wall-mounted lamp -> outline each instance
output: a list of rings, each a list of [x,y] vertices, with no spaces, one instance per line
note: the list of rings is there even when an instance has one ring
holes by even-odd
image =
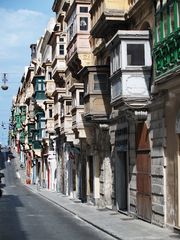
[[[7,79],[7,73],[3,73],[3,80],[2,78],[3,85],[1,86],[2,90],[7,90],[8,88],[7,84],[6,84],[8,80]]]

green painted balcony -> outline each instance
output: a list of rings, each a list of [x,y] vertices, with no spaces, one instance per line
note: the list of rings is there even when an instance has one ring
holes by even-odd
[[[16,126],[15,125],[16,129],[20,129],[21,127],[21,125],[20,114],[16,114],[15,118]]]
[[[21,122],[24,123],[26,119],[26,114],[21,114]]]
[[[37,76],[39,75],[35,76],[34,77],[32,81],[34,88],[34,96],[35,100],[42,100],[46,99],[45,90],[45,77],[43,76]]]
[[[32,143],[32,148],[35,149],[41,149],[42,148],[41,141],[38,140],[34,140]]]
[[[35,99],[38,100],[42,100],[46,99],[45,91],[36,91],[34,95]]]
[[[154,60],[155,66],[155,78],[158,79],[172,73],[173,72],[179,69],[180,69],[180,29],[179,29],[175,32],[174,32],[166,38],[163,41],[156,45],[153,51]]]
[[[31,144],[32,144],[33,138],[33,131],[35,127],[35,125],[33,124],[28,124],[28,143]]]
[[[25,143],[25,132],[23,130],[20,134],[20,141],[21,143]]]
[[[22,106],[21,109],[20,119],[21,123],[24,123],[26,119],[26,106]]]

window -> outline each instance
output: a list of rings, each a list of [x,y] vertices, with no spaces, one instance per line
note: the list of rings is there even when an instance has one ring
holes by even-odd
[[[119,70],[121,66],[120,65],[120,45],[117,45],[119,46],[114,49],[113,50],[111,56],[111,74],[112,74],[118,70],[118,68]]]
[[[84,105],[84,92],[80,92],[79,95],[79,105]]]
[[[83,13],[88,13],[88,7],[80,7],[80,12]]]
[[[48,79],[51,80],[52,78],[52,72],[50,70],[48,73]]]
[[[64,42],[64,38],[60,37],[59,41],[62,42]]]
[[[88,29],[88,17],[80,17],[80,30],[83,31],[87,31]]]
[[[134,66],[141,66],[145,65],[144,47],[144,44],[127,44],[127,65]]]
[[[176,4],[178,4],[177,8],[178,12],[178,27],[180,27],[180,1],[178,1],[178,3]]]
[[[72,23],[69,29],[69,42],[73,37],[73,25]]]
[[[159,13],[156,18],[156,41],[159,42],[160,41],[161,31],[161,26],[160,28],[161,24],[161,16]]]
[[[172,2],[169,6],[170,20],[170,32],[173,32],[175,30],[174,21],[174,5]]]
[[[61,107],[60,111],[61,117],[64,117],[64,105],[65,104],[61,103]]]
[[[168,20],[167,22],[168,17],[167,16],[167,12],[165,8],[165,11],[163,13],[163,24],[164,36],[165,38],[168,34],[168,25],[167,27],[168,24]]]
[[[88,77],[86,76],[84,80],[84,93],[85,95],[89,93],[89,86],[88,81]]]
[[[94,90],[99,90],[104,91],[102,90],[107,90],[108,84],[106,83],[108,83],[107,79],[107,75],[105,74],[94,74]]]
[[[38,80],[36,83],[36,91],[44,91],[45,89],[45,84],[43,80]]]
[[[75,107],[76,105],[76,94],[75,90],[72,94],[72,106]]]
[[[119,96],[121,95],[122,88],[121,83],[121,78],[119,77],[115,77],[117,78],[112,79],[111,86],[111,98],[114,99]]]
[[[65,45],[61,44],[59,46],[59,53],[60,55],[64,55],[64,46]]]
[[[156,5],[156,11],[159,11],[161,5],[160,0],[157,0],[156,3],[155,7]]]
[[[40,125],[41,129],[43,129],[47,126],[46,125],[44,120],[41,120],[41,127]]]
[[[76,16],[76,9],[71,15],[71,16],[67,23],[67,29],[68,43],[71,41],[77,32],[77,26],[76,22],[77,22],[76,18],[77,14]],[[62,36],[64,36],[63,34]]]
[[[38,89],[36,90],[41,91],[42,89],[42,84],[40,83],[38,83]]]
[[[167,0],[163,0],[162,2],[162,6],[164,6],[167,2]]]
[[[71,106],[71,101],[67,101],[66,104],[66,114],[69,115],[71,114],[72,104]]]
[[[53,117],[52,113],[52,109],[49,109],[49,118],[52,118]]]

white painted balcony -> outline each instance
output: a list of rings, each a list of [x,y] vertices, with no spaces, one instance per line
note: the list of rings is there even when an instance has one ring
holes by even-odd
[[[117,105],[120,101],[128,102],[132,105],[137,106],[148,103],[149,97],[149,91],[151,76],[151,67],[152,63],[151,58],[151,49],[149,39],[149,31],[127,31],[119,30],[115,36],[111,39],[107,45],[111,56],[110,55],[111,74],[110,72],[111,90],[111,105]]]

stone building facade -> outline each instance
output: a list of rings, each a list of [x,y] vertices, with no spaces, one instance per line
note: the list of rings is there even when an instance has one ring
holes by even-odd
[[[23,152],[28,152],[27,161],[31,163],[32,169],[27,165],[28,171],[36,171],[36,175],[41,171],[41,180],[46,179],[47,187],[79,200],[97,205],[98,208],[112,208],[124,213],[133,215],[144,220],[161,226],[170,225],[178,228],[180,223],[179,142],[180,125],[179,98],[179,28],[180,4],[178,0],[165,1],[133,0],[112,1],[108,0],[74,0],[70,1],[60,0],[55,0],[52,7],[56,16],[53,28],[43,36],[37,46],[32,44],[32,50],[39,49],[41,62],[33,64],[36,59],[32,52],[32,62],[25,79],[35,86],[35,80],[39,78],[45,80],[45,98],[41,103],[44,114],[41,120],[45,120],[44,130],[45,134],[34,156],[30,154],[36,147],[27,134]],[[39,109],[33,100],[36,95],[36,91],[26,98],[25,93],[25,86],[18,90],[16,104],[25,104],[30,114],[25,128],[28,128],[31,118],[35,137],[38,123],[35,116]],[[16,126],[16,140],[22,141],[21,126]],[[19,119],[16,111],[14,118]],[[40,143],[41,139],[33,139]],[[46,56],[47,48],[50,55]]]

